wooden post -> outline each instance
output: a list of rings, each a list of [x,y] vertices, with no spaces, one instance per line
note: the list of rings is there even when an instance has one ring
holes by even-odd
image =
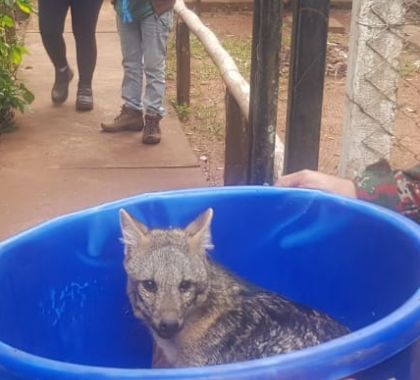
[[[285,144],[285,164],[284,169],[285,173],[289,173],[304,169],[318,170],[318,165],[323,94],[329,13],[330,0],[295,0],[293,4],[293,20],[292,45],[290,69],[287,120]]]
[[[228,89],[226,89],[225,101],[226,117],[225,157],[224,180],[224,185],[245,185],[248,181],[248,164],[249,142],[249,124],[246,119],[242,114],[240,107]]]
[[[190,105],[190,85],[191,79],[190,56],[190,34],[188,26],[184,22],[179,20],[176,26],[176,45],[177,81],[177,105]]]
[[[279,54],[281,42],[282,1],[276,0],[260,0],[254,1],[253,32],[251,72],[250,107],[249,118],[251,125],[250,138],[249,184],[261,185],[273,183],[274,150],[276,135],[278,93],[279,65]]]
[[[404,0],[353,0],[351,30],[349,48],[348,68],[342,140],[342,152],[340,156],[339,174],[348,177],[353,177],[365,168],[369,164],[383,158],[389,158],[392,145],[394,123],[397,110],[397,98],[398,84],[400,75],[399,58],[404,43],[400,32],[404,19]]]

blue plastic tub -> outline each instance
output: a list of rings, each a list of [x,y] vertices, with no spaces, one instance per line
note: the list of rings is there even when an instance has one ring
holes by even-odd
[[[368,205],[312,191],[279,189],[264,187],[236,187],[172,192],[143,195],[69,215],[49,222],[0,244],[0,380],[227,379],[338,379],[352,376],[358,379],[419,379],[420,342],[420,230],[418,226],[399,216]],[[150,370],[151,341],[147,331],[132,315],[125,292],[125,276],[123,270],[118,211],[122,207],[152,227],[184,226],[206,208],[214,208],[213,232],[215,247],[212,257],[246,279],[328,313],[355,331],[346,336],[306,350],[264,359],[214,367],[160,370]]]

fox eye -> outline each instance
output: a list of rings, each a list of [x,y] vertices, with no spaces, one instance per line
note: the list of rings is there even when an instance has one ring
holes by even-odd
[[[144,280],[146,281],[142,281],[141,283],[144,289],[149,292],[156,292],[157,290],[157,285],[155,281],[153,280]]]
[[[186,292],[191,289],[192,285],[191,281],[187,280],[183,280],[179,285],[179,290],[182,292]]]

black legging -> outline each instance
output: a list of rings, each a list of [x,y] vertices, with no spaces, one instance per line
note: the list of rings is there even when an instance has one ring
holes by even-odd
[[[38,0],[39,14],[39,25],[43,43],[48,54],[56,69],[63,68],[67,66],[66,47],[63,37],[63,33],[66,15],[69,8],[71,9],[72,21],[72,28],[76,43],[77,63],[79,74],[79,86],[91,86],[92,78],[96,63],[97,51],[95,33],[99,13],[103,0]]]

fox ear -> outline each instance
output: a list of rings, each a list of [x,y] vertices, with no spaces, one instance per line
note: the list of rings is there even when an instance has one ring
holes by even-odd
[[[128,214],[124,209],[120,209],[119,213],[120,217],[120,223],[123,236],[122,240],[126,246],[134,248],[145,242],[147,239],[148,230],[146,226],[141,223]]]
[[[213,216],[213,210],[210,208],[201,214],[192,222],[186,227],[185,231],[189,236],[189,241],[192,252],[204,252],[213,248],[211,237],[211,232],[210,227]]]

